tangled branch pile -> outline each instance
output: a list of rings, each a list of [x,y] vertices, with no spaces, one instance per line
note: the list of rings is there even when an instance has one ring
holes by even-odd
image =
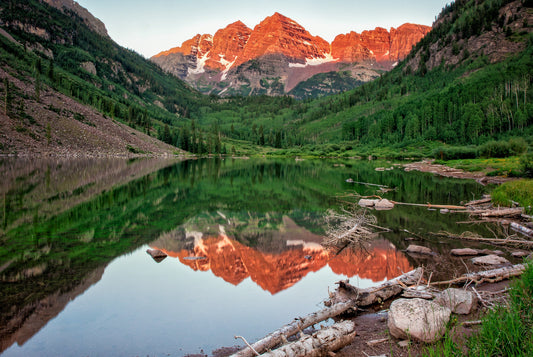
[[[376,217],[370,214],[365,210],[361,210],[350,212],[343,209],[341,213],[331,210],[328,211],[325,219],[327,227],[326,230],[326,236],[322,244],[326,246],[335,246],[343,244],[355,243],[358,244],[369,240],[375,237],[378,234],[372,229],[377,228],[382,228],[375,225],[377,220]]]

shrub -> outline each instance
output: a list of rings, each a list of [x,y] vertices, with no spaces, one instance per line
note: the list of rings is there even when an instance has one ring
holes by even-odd
[[[510,156],[520,155],[526,151],[528,145],[524,138],[512,138],[508,141],[490,141],[484,144],[480,147],[479,154],[480,156],[489,158],[492,157],[498,158],[502,158]]]

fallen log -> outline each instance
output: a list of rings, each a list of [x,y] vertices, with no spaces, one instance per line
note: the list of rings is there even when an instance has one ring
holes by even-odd
[[[357,306],[359,307],[372,305],[386,300],[401,293],[405,286],[416,284],[422,276],[422,268],[417,268],[396,278],[383,283],[378,286],[362,289],[360,289],[352,285],[347,281],[339,281],[337,284],[339,285],[335,292],[331,295],[330,300],[325,302],[326,305],[333,306],[339,303],[346,302],[351,302],[353,306]]]
[[[492,202],[491,201],[491,197],[487,197],[489,198],[485,198],[471,201],[465,204],[465,206],[470,207],[468,206],[473,206],[483,204]]]
[[[336,316],[354,307],[353,302],[343,302],[313,313],[305,317],[296,319],[292,322],[271,333],[260,340],[252,344],[251,347],[260,353],[269,350],[283,342],[287,338],[311,326],[329,318]],[[250,347],[247,347],[230,356],[233,357],[251,357],[256,355]]]
[[[338,350],[352,342],[356,335],[355,328],[355,323],[352,321],[343,321],[323,329],[311,335],[307,335],[294,342],[285,345],[277,349],[261,355],[267,357],[317,357],[324,356],[325,353]]]
[[[480,215],[483,217],[508,217],[519,216],[523,213],[523,209],[521,208],[507,208],[505,209],[499,209],[479,210],[475,210],[469,211],[473,214]]]
[[[482,282],[489,282],[491,283],[496,282],[516,276],[521,275],[525,270],[525,264],[517,264],[512,266],[472,273],[469,273],[455,279],[450,280],[446,281],[436,282],[430,283],[430,285],[446,285],[464,283],[474,283],[478,284]]]
[[[448,205],[434,204],[428,203],[424,204],[408,203],[392,201],[391,202],[398,205],[403,205],[414,206],[431,208],[444,209],[462,210],[466,210],[467,208],[466,206]]]
[[[510,225],[512,229],[528,236],[533,237],[533,229],[527,227],[514,222],[511,222]]]
[[[494,245],[500,245],[507,246],[520,247],[533,248],[533,241],[529,241],[524,239],[520,239],[502,238],[504,239],[496,238],[486,238],[471,234],[471,232],[464,232],[462,235],[455,235],[448,233],[428,233],[431,235],[442,237],[457,239],[475,241],[493,244]],[[470,233],[466,235],[465,233]]]

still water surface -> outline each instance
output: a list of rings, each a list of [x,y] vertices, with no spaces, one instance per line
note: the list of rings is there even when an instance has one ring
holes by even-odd
[[[394,229],[360,249],[345,249],[339,255],[320,246],[325,230],[324,216],[327,210],[346,206],[347,194],[380,195],[400,202],[457,204],[462,200],[480,197],[486,189],[472,181],[453,180],[415,172],[406,172],[387,162],[263,160],[198,160],[181,162],[154,160],[67,160],[31,161],[5,159],[0,164],[3,180],[0,187],[3,200],[0,263],[0,355],[5,356],[181,356],[191,353],[210,353],[218,347],[240,344],[232,336],[241,335],[252,341],[300,316],[321,309],[323,300],[336,281],[349,277],[354,285],[367,287],[397,276],[421,263],[401,251],[407,246],[404,229],[419,233],[442,230],[457,231],[456,217],[417,207],[398,207],[391,211],[375,212],[379,225]],[[350,178],[356,181],[386,185],[395,190],[385,193],[376,191],[377,187],[345,182]],[[159,263],[146,253],[146,249],[160,249],[169,256]],[[455,243],[434,242],[437,251]],[[374,171],[377,166],[396,167],[389,171]]]

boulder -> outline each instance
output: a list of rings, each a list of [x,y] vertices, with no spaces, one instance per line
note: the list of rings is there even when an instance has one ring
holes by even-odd
[[[409,253],[424,254],[428,255],[432,255],[433,253],[431,249],[426,247],[412,244],[411,244],[407,247],[406,251]]]
[[[146,251],[155,261],[159,263],[167,257],[167,254],[166,254],[160,250],[156,249],[147,249],[147,251]]]
[[[376,202],[375,205],[374,204],[376,210],[388,210],[394,208],[394,203],[390,201],[387,199],[381,199]]]
[[[412,338],[423,342],[430,343],[436,342],[444,335],[447,324],[450,318],[451,310],[448,308],[427,300],[415,298],[416,299],[397,299],[390,305],[388,320],[388,327],[390,332],[394,337],[402,339]]]
[[[360,199],[358,203],[361,207],[374,207],[375,205],[379,200],[375,199]]]
[[[510,264],[510,262],[506,259],[497,255],[493,254],[489,255],[479,257],[473,258],[472,257],[472,261],[474,264],[481,265],[495,265]]]
[[[474,311],[477,306],[477,299],[475,295],[470,291],[461,289],[453,288],[448,288],[440,293],[435,299],[434,302],[442,306],[449,308],[453,313],[460,314],[469,314]]]
[[[455,256],[474,256],[479,254],[478,250],[473,249],[469,248],[461,248],[457,249],[453,249],[451,250],[451,254]]]

